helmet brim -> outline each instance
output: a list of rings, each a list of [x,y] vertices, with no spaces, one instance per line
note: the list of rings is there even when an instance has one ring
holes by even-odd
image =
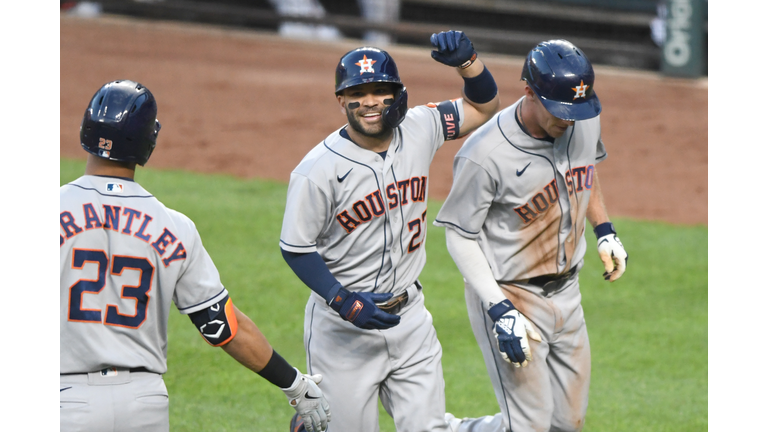
[[[601,113],[602,107],[597,95],[594,95],[587,100],[576,103],[563,102],[549,99],[539,96],[539,99],[550,114],[562,120],[571,121],[585,120],[593,118],[597,116]]]
[[[396,89],[401,89],[405,86],[398,80],[394,80],[391,76],[383,74],[378,74],[374,77],[362,78],[357,78],[348,80],[338,87],[335,93],[337,96],[342,94],[345,89],[354,87],[365,84],[374,83],[386,83],[393,84]]]

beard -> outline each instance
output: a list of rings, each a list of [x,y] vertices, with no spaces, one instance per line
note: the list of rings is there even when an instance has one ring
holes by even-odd
[[[383,119],[383,112],[382,117],[379,122],[375,125],[366,126],[361,123],[355,115],[354,111],[345,108],[346,113],[349,125],[357,132],[364,136],[379,139],[387,138],[392,132],[394,129],[384,124]]]

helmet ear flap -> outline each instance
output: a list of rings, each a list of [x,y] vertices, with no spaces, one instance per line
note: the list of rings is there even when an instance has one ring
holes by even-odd
[[[404,120],[408,109],[407,101],[408,97],[406,87],[403,87],[396,92],[394,102],[383,111],[383,120],[385,125],[394,129]]]
[[[150,157],[154,150],[156,146],[156,139],[158,135],[161,128],[161,126],[160,122],[156,119],[155,120],[155,125],[153,133],[154,140],[151,143],[148,149],[148,154],[147,152],[146,159],[142,162],[144,163],[138,163],[143,166]]]

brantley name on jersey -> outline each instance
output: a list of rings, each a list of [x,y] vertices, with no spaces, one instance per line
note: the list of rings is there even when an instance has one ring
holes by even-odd
[[[103,205],[103,217],[99,217],[92,203],[82,205],[83,212],[74,217],[70,211],[64,211],[60,213],[60,225],[65,234],[60,236],[60,247],[67,240],[83,232],[95,229],[109,229],[127,236],[132,236],[151,244],[154,250],[162,257],[172,250],[174,251],[161,260],[166,267],[173,261],[186,259],[187,255],[184,245],[180,242],[173,248],[178,239],[168,228],[163,228],[162,233],[153,241],[153,234],[146,233],[154,217],[130,208],[123,208],[121,214],[121,206]],[[121,215],[126,217],[121,220]]]

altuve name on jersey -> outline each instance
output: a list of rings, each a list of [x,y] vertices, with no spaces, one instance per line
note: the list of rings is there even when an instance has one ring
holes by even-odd
[[[70,211],[64,211],[60,213],[60,224],[64,234],[60,236],[60,246],[73,237],[83,232],[94,229],[107,229],[137,238],[151,244],[153,248],[161,257],[167,254],[179,238],[165,227],[161,234],[152,242],[152,235],[146,232],[153,218],[152,216],[130,208],[122,208],[122,214],[120,206],[103,205],[103,217],[100,218],[92,203],[83,204],[82,224],[78,225],[77,220]],[[171,262],[186,259],[187,255],[183,243],[179,242],[168,256],[161,260],[166,268]],[[126,217],[121,219],[121,215]],[[134,229],[138,224],[138,228]]]
[[[528,224],[546,212],[552,205],[556,204],[559,197],[559,194],[555,178],[553,179],[540,192],[536,193],[530,201],[521,206],[514,208],[514,210],[522,220],[524,224]],[[568,190],[569,195],[573,195],[576,192],[581,192],[586,189],[591,190],[593,184],[594,174],[594,165],[589,165],[571,169],[565,173],[565,180]]]
[[[362,199],[355,202],[352,207],[352,212],[358,217],[356,218],[346,209],[336,215],[336,219],[347,233],[351,233],[362,223],[370,221],[374,216],[379,217],[385,214],[384,203],[381,194],[381,190],[377,190],[368,194]],[[401,181],[391,183],[385,188],[388,201],[387,204],[390,210],[394,209],[399,205],[403,206],[411,202],[422,202],[425,200],[427,183],[427,176],[419,176]],[[398,195],[398,188],[400,192]]]

